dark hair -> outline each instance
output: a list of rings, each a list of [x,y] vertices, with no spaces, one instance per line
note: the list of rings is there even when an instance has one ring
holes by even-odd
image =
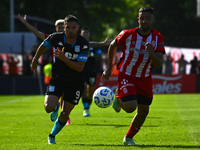
[[[73,21],[78,23],[78,20],[75,16],[71,15],[67,15],[64,20],[65,24],[67,22],[72,22]]]
[[[82,26],[81,32],[84,30],[86,30],[90,32],[90,31],[89,27],[85,27],[87,26],[83,27]]]
[[[141,7],[139,10],[139,14],[141,12],[148,12],[152,14],[154,14],[154,9],[151,7],[143,6],[145,7]]]

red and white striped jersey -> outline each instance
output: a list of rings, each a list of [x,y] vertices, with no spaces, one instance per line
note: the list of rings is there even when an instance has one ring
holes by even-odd
[[[144,45],[148,42],[148,43],[152,43],[153,45],[154,52],[161,52],[165,53],[164,43],[164,39],[162,35],[157,31],[153,28],[149,36],[143,36],[138,33],[137,28],[132,28],[134,29],[130,29],[121,31],[115,39],[118,45],[118,46],[122,46],[122,49],[123,53],[121,58],[118,64],[118,70],[121,72],[131,76],[138,77],[146,77],[150,75],[151,73],[151,64],[152,62],[149,54],[146,49]]]

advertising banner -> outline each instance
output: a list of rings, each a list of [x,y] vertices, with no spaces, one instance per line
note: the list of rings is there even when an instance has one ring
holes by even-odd
[[[183,74],[185,75],[152,75],[153,85],[153,90],[154,94],[169,93],[196,93],[196,82],[197,82],[195,74],[187,75]],[[101,75],[98,75],[96,84],[95,89],[101,86],[105,86],[108,87],[114,91],[117,87],[117,84],[118,76],[111,76],[109,81],[105,82],[101,80]]]
[[[154,75],[152,76],[153,84],[153,91],[155,94],[160,93],[196,93],[196,75],[194,74],[190,74],[192,75]]]

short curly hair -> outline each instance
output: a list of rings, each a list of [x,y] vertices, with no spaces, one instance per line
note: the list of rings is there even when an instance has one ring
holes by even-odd
[[[152,7],[144,6],[145,7],[141,7],[139,10],[139,14],[141,12],[148,12],[152,14],[154,14],[154,9]]]

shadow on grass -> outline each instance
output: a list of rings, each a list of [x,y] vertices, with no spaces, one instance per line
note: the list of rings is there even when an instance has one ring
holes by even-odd
[[[195,145],[197,146],[193,145],[142,145],[128,146],[121,145],[107,144],[72,144],[72,145],[87,146],[109,146],[114,147],[112,146],[123,147],[121,148],[126,147],[133,147],[148,148],[179,148],[186,149],[190,148],[193,149],[191,148],[197,149],[195,148],[200,148],[200,145]]]
[[[79,126],[108,126],[121,127],[128,127],[131,125],[126,125],[112,124],[95,124],[87,123],[85,124],[72,124],[76,126],[76,125]]]
[[[162,119],[164,117],[149,117],[147,116],[148,119]],[[123,116],[123,118],[133,118],[135,116]],[[122,118],[122,116],[118,117],[121,118]]]
[[[119,128],[120,127],[129,127],[130,125],[129,124],[125,125],[115,124],[97,124],[87,123],[85,124],[72,124],[76,126],[76,125],[79,126],[111,126]],[[143,127],[159,127],[156,125],[143,125]]]

